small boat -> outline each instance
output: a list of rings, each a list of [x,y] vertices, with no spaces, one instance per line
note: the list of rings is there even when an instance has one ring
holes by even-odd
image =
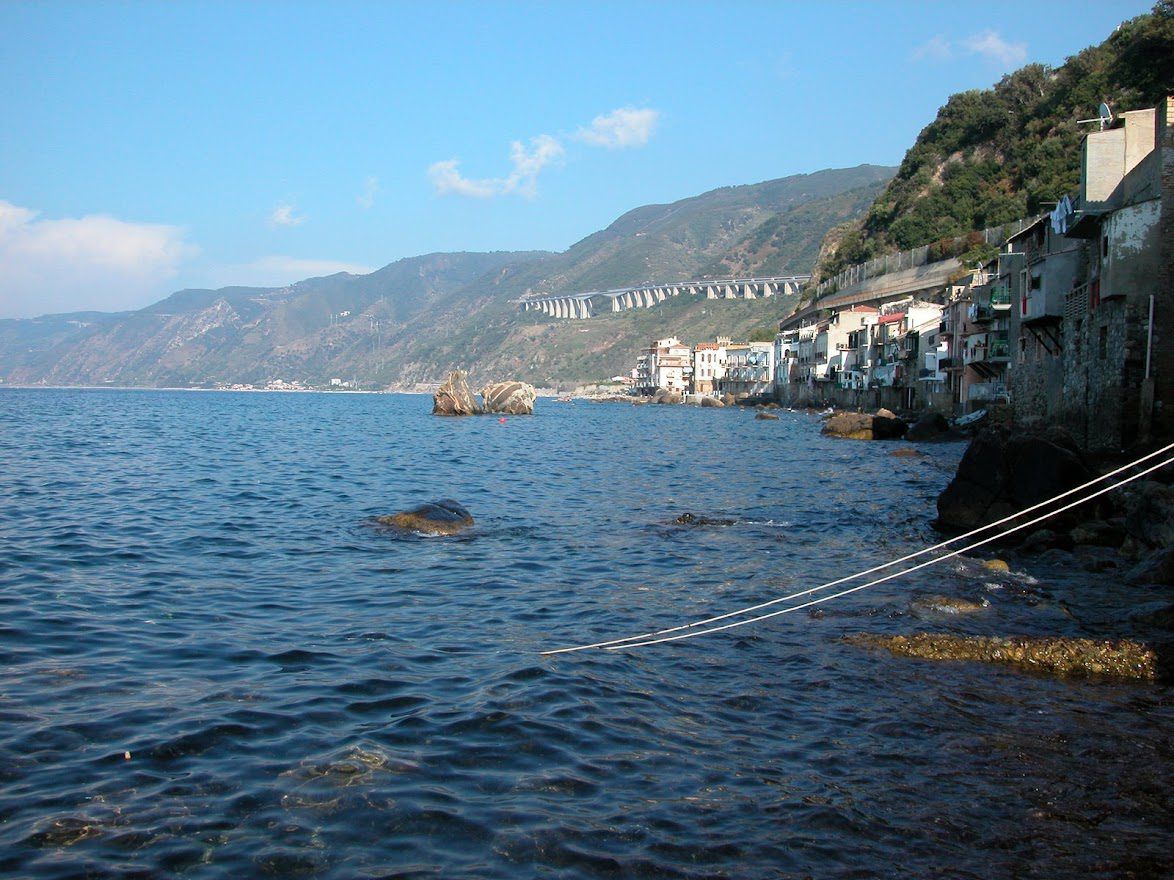
[[[975,425],[982,421],[987,415],[987,409],[980,409],[954,420],[951,424],[955,427],[963,428]]]

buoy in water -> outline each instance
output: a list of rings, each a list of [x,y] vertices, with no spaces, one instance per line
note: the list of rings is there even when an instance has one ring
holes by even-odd
[[[500,423],[506,423],[507,421],[508,420],[504,417],[500,417],[499,420]]]

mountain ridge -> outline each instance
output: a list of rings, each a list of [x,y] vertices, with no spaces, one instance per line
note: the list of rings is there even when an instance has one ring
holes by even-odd
[[[693,332],[692,325],[713,329],[713,317],[669,308],[678,324],[656,329],[657,320],[634,315],[606,321],[614,335],[590,357],[579,357],[580,328],[519,309],[515,300],[529,293],[564,293],[645,283],[656,278],[688,278],[707,270],[751,272],[768,264],[806,273],[829,226],[864,210],[894,169],[863,165],[716,189],[666,204],[638,206],[559,253],[542,251],[433,253],[397,260],[366,275],[343,273],[306,279],[287,286],[180,290],[138,311],[0,320],[0,378],[11,384],[186,386],[264,382],[278,378],[324,384],[334,377],[360,377],[370,387],[437,380],[452,367],[468,368],[475,378],[519,377],[543,385],[594,379],[612,373],[654,334]],[[731,306],[730,334],[778,319],[782,301],[744,310]]]

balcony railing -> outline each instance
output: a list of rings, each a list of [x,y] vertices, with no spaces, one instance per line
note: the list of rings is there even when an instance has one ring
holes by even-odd
[[[1004,283],[997,286],[991,289],[989,304],[992,309],[1001,311],[1009,309],[1011,303],[1010,286]]]
[[[1005,384],[1001,382],[988,382],[986,383],[974,383],[969,386],[967,399],[971,401],[1004,401],[1010,398]]]

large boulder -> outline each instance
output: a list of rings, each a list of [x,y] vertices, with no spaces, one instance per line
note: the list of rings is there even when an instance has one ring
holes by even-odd
[[[931,412],[921,415],[909,428],[905,435],[906,440],[914,442],[929,442],[954,439],[961,439],[959,435],[952,430],[946,418],[938,413]]]
[[[474,520],[468,510],[458,502],[449,499],[422,504],[415,508],[388,516],[376,517],[380,524],[404,530],[430,535],[452,535],[474,525]]]
[[[826,419],[821,434],[848,439],[867,440],[881,440],[900,439],[905,433],[907,424],[888,410],[882,409],[875,414],[844,412],[836,412]]]
[[[873,440],[872,422],[873,416],[863,413],[839,412],[830,416],[825,422],[821,430],[822,434],[848,439]]]
[[[662,388],[657,390],[650,401],[655,404],[680,404],[683,400],[681,393],[675,390]]]
[[[459,416],[480,414],[482,410],[467,383],[467,374],[461,370],[455,370],[450,373],[449,377],[440,387],[434,395],[434,401],[433,414],[445,416]]]
[[[1149,480],[1144,480],[1122,489],[1122,505],[1124,509],[1124,528],[1131,537],[1151,547],[1162,548],[1174,545],[1174,488]]]
[[[699,405],[703,408],[709,407],[710,408],[722,408],[726,405],[720,400],[710,396],[702,396]]]
[[[1049,499],[1089,480],[1094,476],[1070,438],[1058,433],[1017,435],[997,430],[988,430],[978,435],[971,443],[959,464],[956,475],[937,500],[938,526],[946,530],[966,531],[1002,518]]]
[[[532,414],[536,397],[536,390],[530,385],[516,380],[489,384],[480,391],[484,402],[484,411],[491,413],[500,413],[512,415]]]

